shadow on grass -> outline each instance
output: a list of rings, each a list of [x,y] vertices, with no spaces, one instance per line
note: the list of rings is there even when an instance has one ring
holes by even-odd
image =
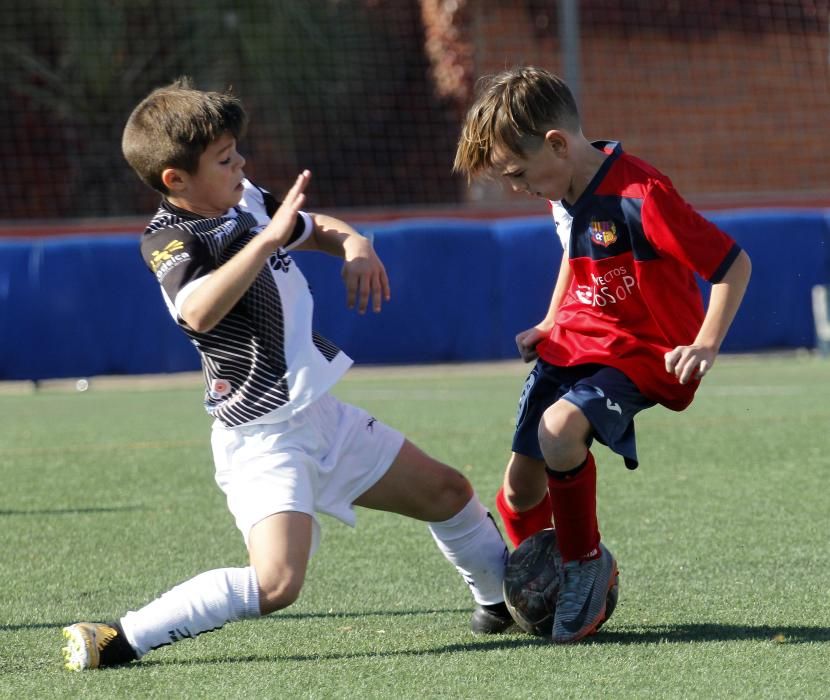
[[[436,614],[452,614],[469,612],[468,608],[448,608],[444,609],[389,611],[337,612],[295,612],[280,612],[269,616],[248,620],[248,623],[263,624],[279,624],[281,620],[291,620],[295,621],[319,619],[344,619],[351,618],[358,619],[376,617],[421,616]],[[0,632],[7,631],[34,630],[52,628],[58,630],[79,621],[76,619],[60,622],[25,623],[15,624],[0,624]],[[117,619],[117,614],[105,618],[109,620]],[[272,634],[271,630],[262,634]]]
[[[783,644],[822,642],[830,642],[830,628],[818,626],[802,626],[742,625],[710,623],[649,626],[642,626],[627,628],[615,628],[610,625],[608,630],[603,629],[591,642],[601,644],[647,644],[732,641],[766,641]]]
[[[12,624],[0,625],[0,632],[12,631],[11,632],[26,630],[51,629],[59,630],[76,622],[77,621],[66,621],[64,622],[25,623],[17,624]]]
[[[739,625],[711,623],[630,627],[604,630],[578,646],[681,644],[732,641],[751,641],[775,644],[794,644],[830,642],[830,627],[803,626]],[[202,665],[290,661],[296,662],[403,656],[427,656],[466,651],[475,652],[552,646],[547,639],[516,632],[495,637],[475,637],[468,642],[444,645],[425,649],[394,650],[387,652],[340,652],[328,654],[264,655],[258,654],[179,660],[165,660],[147,659],[130,667],[137,668],[149,666]],[[466,612],[459,609],[435,609],[426,611],[420,610],[337,613],[301,613],[276,615],[258,620],[264,623],[277,622],[281,619],[352,618],[408,616]],[[46,622],[38,623],[0,625],[0,632],[45,629],[59,630],[72,622]]]
[[[0,517],[5,516],[60,515],[66,515],[112,513],[116,513],[132,511],[147,510],[144,506],[135,506],[93,507],[59,508],[41,509],[0,509]]]
[[[387,610],[345,611],[309,612],[287,612],[281,611],[269,616],[263,617],[257,620],[263,623],[277,623],[281,620],[344,619],[356,619],[376,617],[424,616],[442,614],[472,613],[472,607],[468,608],[453,608],[411,609],[391,611]]]
[[[588,644],[647,644],[725,641],[767,641],[784,644],[823,642],[830,642],[830,628],[818,626],[741,625],[712,623],[703,623],[625,627],[615,627],[609,622],[609,626],[584,642]],[[264,625],[278,625],[282,621],[325,620],[428,616],[435,615],[468,613],[468,608],[437,608],[426,610],[422,609],[361,611],[301,612],[281,612],[247,622]],[[473,642],[459,648],[508,647],[530,644],[546,644],[548,640],[516,632],[499,637],[479,637]],[[0,631],[10,631],[61,628],[78,620],[60,622],[26,623],[0,625]],[[262,634],[272,634],[267,630]]]
[[[771,626],[767,625],[751,626],[704,623],[700,624],[673,625],[602,631],[579,646],[610,644],[619,645],[678,644],[701,642],[745,641],[768,642],[772,644],[790,644],[830,642],[830,628],[802,626]],[[328,660],[332,661],[376,657],[436,656],[456,652],[480,652],[517,649],[532,647],[554,647],[546,639],[515,633],[497,637],[487,638],[477,637],[466,643],[456,643],[424,649],[391,650],[387,652],[340,652],[328,654],[265,655],[260,654],[181,660],[143,660],[140,665],[145,666],[205,665],[289,661],[299,662]],[[408,612],[382,614],[415,614]]]
[[[752,640],[782,643],[830,642],[830,627],[804,626],[742,625],[711,623],[617,627],[611,622],[595,636],[589,639],[587,643],[622,644],[639,644]],[[374,617],[420,616],[436,614],[463,613],[471,612],[466,608],[447,609],[347,612],[340,611],[299,613],[280,613],[259,619],[264,623],[277,623],[281,619],[305,620],[314,618],[355,619]],[[529,635],[528,639],[545,642]]]

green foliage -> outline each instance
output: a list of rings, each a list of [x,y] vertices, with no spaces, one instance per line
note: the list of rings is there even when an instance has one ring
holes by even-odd
[[[60,669],[60,627],[81,618],[112,619],[204,569],[245,563],[243,544],[212,480],[208,419],[201,413],[199,388],[103,388],[94,381],[88,393],[50,389],[30,394],[0,395],[0,478],[4,487],[0,500],[0,697],[202,697],[393,698],[688,697],[821,698],[830,686],[826,477],[829,363],[808,359],[724,359],[712,370],[691,409],[679,415],[654,407],[637,421],[641,468],[632,474],[606,449],[598,446],[600,523],[605,541],[618,557],[621,570],[621,602],[609,624],[591,642],[560,648],[521,634],[479,639],[467,631],[471,602],[461,580],[439,555],[423,525],[388,514],[360,511],[356,530],[324,518],[322,546],[312,561],[306,588],[296,606],[265,619],[232,624],[219,631],[156,651],[129,668],[73,675]],[[337,394],[407,432],[419,445],[465,472],[491,508],[508,452],[515,406],[526,368],[512,363],[494,367],[408,368],[353,372],[338,386]]]
[[[342,58],[354,47],[368,45],[370,23],[360,2],[322,2],[306,3],[247,0],[229,5],[218,0],[173,4],[150,0],[33,0],[27,9],[27,22],[0,24],[1,50],[5,65],[0,80],[14,92],[25,94],[72,122],[95,122],[114,100],[122,99],[129,108],[149,89],[187,72],[206,88],[222,90],[239,81],[247,82],[247,70],[274,95],[273,107],[279,104],[280,95],[359,79],[359,64]],[[314,53],[316,61],[305,60]],[[325,101],[325,92],[317,99]]]
[[[255,118],[246,152],[263,154],[262,168],[284,166],[289,176],[308,164],[306,150],[321,151],[314,138],[331,131],[336,138],[346,116],[362,118],[367,96],[384,84],[396,89],[401,81],[388,80],[406,66],[394,70],[396,49],[377,16],[372,16],[359,0],[310,2],[243,0],[232,3],[210,0],[171,3],[158,0],[32,0],[26,9],[18,8],[8,21],[0,23],[0,88],[25,112],[35,112],[63,149],[57,162],[67,159],[73,215],[123,215],[134,210],[139,183],[123,161],[120,146],[122,129],[132,108],[154,88],[168,83],[180,75],[190,75],[200,89],[223,91],[232,87]],[[315,133],[308,130],[309,118],[320,125]]]

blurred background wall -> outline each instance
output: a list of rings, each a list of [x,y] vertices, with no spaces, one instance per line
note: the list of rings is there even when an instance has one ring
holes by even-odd
[[[665,171],[686,197],[738,241],[753,257],[754,277],[723,350],[730,352],[830,346],[830,315],[815,316],[810,298],[830,299],[830,117],[830,0],[176,0],[4,0],[0,19],[0,380],[166,372],[198,368],[198,356],[167,315],[155,281],[139,260],[138,237],[159,196],[142,185],[121,158],[120,136],[129,112],[150,90],[186,73],[203,89],[235,91],[251,115],[250,131],[241,144],[248,176],[279,195],[303,167],[314,171],[308,209],[334,212],[373,236],[393,280],[393,300],[379,317],[348,314],[336,259],[298,253],[315,294],[317,328],[360,362],[386,363],[478,360],[515,357],[513,335],[537,322],[547,308],[561,252],[544,205],[486,180],[469,186],[450,172],[461,118],[473,98],[477,77],[516,65],[535,63],[564,75],[579,99],[587,137],[622,140],[625,149]]]
[[[477,76],[531,62],[567,76],[580,97],[586,136],[622,140],[626,149],[662,168],[692,201],[703,206],[828,202],[830,161],[823,153],[830,131],[830,84],[827,0],[239,0],[5,0],[0,19],[0,222],[146,215],[156,204],[156,194],[144,189],[122,161],[119,136],[131,108],[151,89],[187,73],[204,89],[232,89],[242,98],[253,120],[243,147],[250,177],[279,192],[300,168],[310,168],[316,174],[311,199],[314,207],[402,213],[416,209],[535,208],[485,182],[470,189],[450,171],[459,121],[470,101]]]

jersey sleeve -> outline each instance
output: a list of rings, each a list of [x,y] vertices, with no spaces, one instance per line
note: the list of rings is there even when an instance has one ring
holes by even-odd
[[[182,290],[187,287],[193,288],[193,283],[205,277],[215,270],[216,265],[205,245],[189,232],[175,228],[166,228],[144,235],[141,244],[141,251],[143,259],[162,287],[168,299],[178,307],[177,298]]]
[[[557,235],[560,241],[564,254],[569,255],[570,249],[570,242],[572,226],[572,217],[560,202],[551,200],[549,203],[551,208],[551,212]]]
[[[642,205],[642,223],[645,236],[659,253],[675,259],[713,284],[720,281],[741,250],[732,238],[693,209],[670,184],[657,180],[648,191]]]

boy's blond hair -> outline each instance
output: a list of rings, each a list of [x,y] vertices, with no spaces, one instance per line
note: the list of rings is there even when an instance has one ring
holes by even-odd
[[[247,125],[247,116],[239,100],[230,93],[206,92],[195,89],[190,78],[184,75],[169,85],[154,90],[133,110],[126,124],[122,139],[122,151],[130,166],[147,185],[163,194],[169,194],[160,176],[166,168],[178,168],[192,174],[197,172],[200,157],[208,145],[228,131],[238,140],[243,136]]]
[[[452,171],[466,175],[468,179],[490,169],[494,162],[494,151],[505,149],[522,158],[551,129],[561,129],[574,132],[580,132],[580,118],[574,98],[564,81],[548,71],[531,66],[507,70],[480,80],[477,97],[465,117]]]

